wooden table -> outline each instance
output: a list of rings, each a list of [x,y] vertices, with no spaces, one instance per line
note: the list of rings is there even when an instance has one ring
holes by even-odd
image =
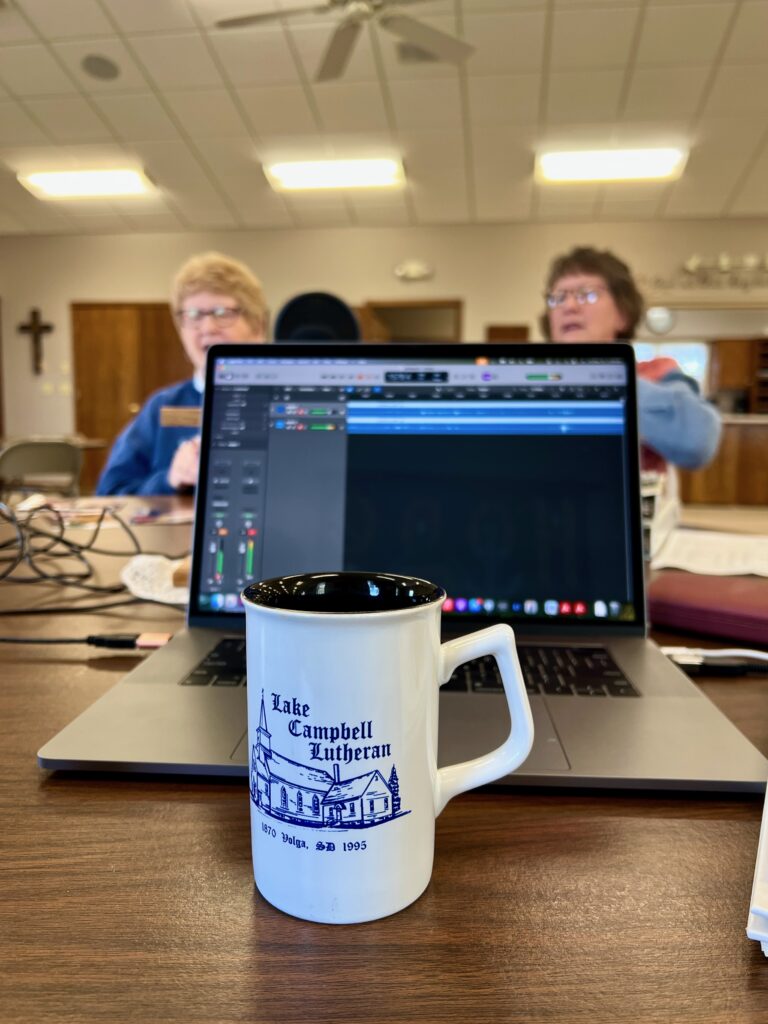
[[[1,673],[3,898],[0,904],[0,1021],[4,1024],[100,1024],[178,1022],[185,1024],[415,1022],[611,1022],[768,1022],[768,959],[744,936],[762,803],[754,797],[716,798],[480,790],[453,800],[438,820],[434,877],[424,896],[398,916],[359,926],[321,926],[295,920],[273,909],[255,892],[251,873],[247,790],[243,782],[206,782],[132,777],[47,774],[36,768],[35,753],[41,745],[117,680],[134,658],[79,646],[17,648],[1,645]],[[133,606],[106,614],[3,617],[1,634],[63,636],[141,628],[178,629],[182,614],[156,606]],[[703,688],[764,753],[768,755],[768,677],[702,682]],[[2,583],[0,609],[17,609],[38,598],[29,588]]]

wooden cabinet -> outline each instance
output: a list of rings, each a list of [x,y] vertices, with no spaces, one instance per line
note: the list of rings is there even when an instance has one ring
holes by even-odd
[[[746,339],[719,339],[711,343],[710,356],[709,390],[714,396],[719,392],[742,392],[745,404],[745,411],[752,414],[768,414],[768,338]]]
[[[721,390],[748,390],[753,386],[758,342],[752,339],[719,339],[711,343],[710,387],[713,392]]]
[[[764,415],[768,414],[768,338],[755,343],[756,351],[754,363],[754,378],[750,393],[750,412]]]
[[[684,504],[700,503],[711,504],[768,505],[768,416],[725,417],[720,448],[714,460],[704,469],[693,471],[678,470],[681,498]]]

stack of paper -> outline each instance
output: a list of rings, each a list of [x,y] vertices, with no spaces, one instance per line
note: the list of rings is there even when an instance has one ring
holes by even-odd
[[[760,942],[764,954],[768,957],[768,794],[764,806],[758,847],[754,878],[747,927],[747,934],[749,938]]]

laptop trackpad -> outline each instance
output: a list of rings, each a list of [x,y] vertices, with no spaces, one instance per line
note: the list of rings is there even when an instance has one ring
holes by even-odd
[[[498,746],[506,739],[509,729],[509,718],[505,698],[493,695],[463,695],[443,693],[440,700],[440,722],[438,762],[440,766],[470,759],[486,753]],[[565,755],[544,702],[539,698],[533,696],[530,700],[534,724],[534,747],[521,769],[529,771],[568,771],[571,767]],[[248,756],[248,739],[245,731],[231,755],[231,760],[236,763],[246,765]]]
[[[442,766],[484,755],[503,743],[509,734],[510,722],[506,700],[502,695],[486,694],[462,694],[443,692],[440,697],[439,741],[438,764]],[[534,745],[529,757],[517,772],[568,771],[571,767],[562,747],[545,703],[541,697],[529,696],[534,725]]]

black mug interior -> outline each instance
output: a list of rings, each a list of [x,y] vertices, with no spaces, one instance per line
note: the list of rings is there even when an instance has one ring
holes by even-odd
[[[267,579],[250,585],[244,590],[244,599],[258,605],[283,610],[336,614],[354,614],[402,610],[439,601],[447,595],[441,587],[421,579],[393,574],[351,571],[347,572],[312,573]]]

